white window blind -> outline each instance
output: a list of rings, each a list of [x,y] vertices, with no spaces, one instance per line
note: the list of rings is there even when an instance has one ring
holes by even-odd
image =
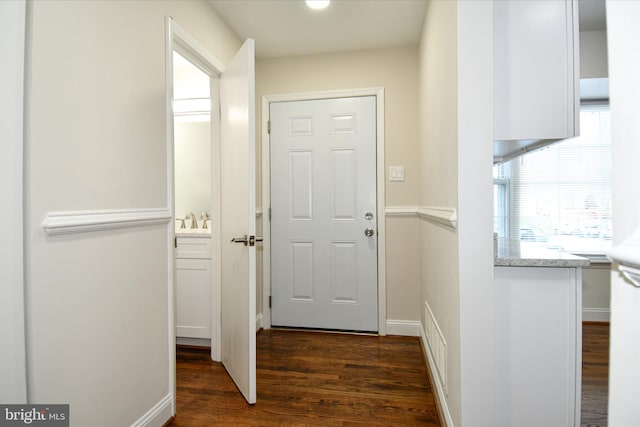
[[[543,149],[529,153],[494,167],[494,230],[501,237],[523,241],[536,242],[540,245],[554,249],[559,248],[574,254],[601,254],[611,246],[611,149],[610,114],[608,105],[587,105],[581,107],[581,136],[554,144]]]

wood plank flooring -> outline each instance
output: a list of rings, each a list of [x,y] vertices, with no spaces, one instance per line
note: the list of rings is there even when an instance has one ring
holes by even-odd
[[[406,426],[441,426],[418,338],[408,337],[384,337],[297,331],[267,330],[257,335],[257,404],[247,405],[221,365],[210,360],[208,350],[179,348],[177,352],[177,415],[171,427],[211,426],[215,425],[258,426],[359,426],[363,425]]]
[[[609,323],[583,323],[583,335],[582,394],[581,423],[582,427],[603,427],[607,426],[609,348]]]
[[[221,365],[210,360],[208,349],[179,348],[177,354],[177,415],[172,427],[234,426],[283,426],[302,425],[311,426],[406,425],[440,426],[434,399],[428,380],[418,339],[406,337],[381,337],[290,331],[268,330],[257,335],[257,373],[258,403],[253,406],[247,405]],[[582,427],[607,427],[609,326],[605,323],[584,323],[583,335]]]

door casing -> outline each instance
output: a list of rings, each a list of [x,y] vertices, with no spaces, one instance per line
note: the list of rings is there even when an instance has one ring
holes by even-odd
[[[353,97],[362,96],[376,96],[376,185],[378,228],[378,251],[377,255],[378,295],[378,334],[382,336],[386,335],[386,266],[385,259],[386,247],[385,218],[384,214],[385,186],[384,95],[384,87],[374,87],[369,88],[268,95],[262,96],[261,119],[262,163],[262,229],[264,241],[263,250],[262,305],[262,318],[257,320],[262,323],[256,326],[267,329],[271,328],[271,313],[269,305],[269,300],[271,293],[271,280],[270,227],[269,209],[271,205],[270,194],[270,136],[268,132],[269,106],[270,102],[281,102]]]

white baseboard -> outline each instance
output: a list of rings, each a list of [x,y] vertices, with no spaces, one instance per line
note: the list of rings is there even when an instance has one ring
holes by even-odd
[[[428,366],[437,397],[437,402],[442,418],[445,423],[445,427],[454,427],[454,425],[451,414],[448,407],[445,393],[442,384],[438,379],[435,361],[431,348],[429,347],[424,329],[421,323],[419,325],[419,331],[423,346],[424,345]]]
[[[409,336],[413,336],[417,337],[420,336],[420,321],[398,320],[394,320],[388,319],[386,322],[386,335]]]
[[[582,321],[601,322],[610,322],[610,309],[606,308],[583,308],[582,313]]]
[[[262,328],[264,327],[263,322],[264,317],[262,313],[260,313],[256,315],[256,331],[258,331]]]
[[[131,425],[131,427],[162,427],[173,415],[173,398],[171,394],[168,394],[159,402],[138,420]]]

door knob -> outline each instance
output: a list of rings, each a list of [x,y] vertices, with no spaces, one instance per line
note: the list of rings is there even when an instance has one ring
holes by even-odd
[[[248,236],[246,235],[243,236],[245,237],[239,237],[233,238],[232,237],[231,242],[238,243],[243,243],[245,247],[246,246],[249,244]]]
[[[364,231],[365,236],[369,237],[373,236],[375,232],[373,228],[366,228]]]

